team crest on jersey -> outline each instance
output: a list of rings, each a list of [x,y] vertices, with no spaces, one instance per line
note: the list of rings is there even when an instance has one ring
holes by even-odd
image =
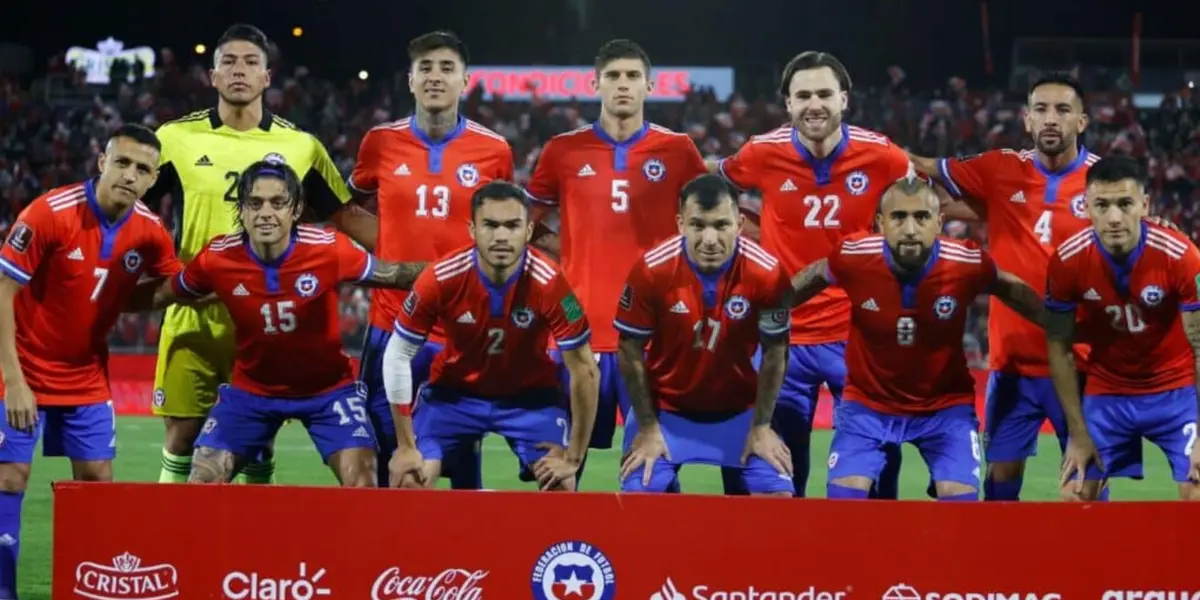
[[[1164,297],[1164,293],[1163,289],[1155,285],[1148,285],[1141,290],[1140,297],[1143,303],[1148,307],[1155,307],[1162,303]]]
[[[934,307],[935,313],[938,318],[943,320],[950,319],[954,314],[957,307],[957,302],[952,296],[940,296],[935,302]]]
[[[202,429],[202,433],[211,433],[217,427],[218,423],[215,418],[209,417],[205,422]]]
[[[869,186],[869,179],[865,172],[861,171],[854,171],[846,177],[845,184],[848,191],[851,195],[858,196],[864,194],[867,190]]]
[[[534,312],[527,307],[523,306],[513,310],[511,318],[514,325],[522,329],[526,329],[530,327],[534,319]]]
[[[1085,195],[1080,194],[1073,197],[1071,200],[1070,206],[1073,214],[1079,218],[1087,218],[1087,208]]]
[[[124,254],[122,258],[122,264],[127,273],[134,274],[141,268],[143,261],[142,257],[136,249],[131,249]]]
[[[295,284],[296,291],[303,297],[310,297],[314,295],[318,289],[319,281],[317,277],[310,273],[306,273],[298,277]]]
[[[534,600],[562,600],[575,597],[591,600],[612,600],[615,596],[616,586],[614,566],[609,558],[597,548],[587,543],[578,541],[568,541],[553,544],[536,561],[532,575],[532,591]]]
[[[644,175],[650,182],[660,182],[666,177],[666,169],[664,163],[658,159],[653,158],[644,162],[642,169]]]
[[[731,319],[736,320],[744,319],[749,311],[750,305],[747,299],[739,295],[735,295],[727,300],[724,307],[726,315]]]
[[[286,158],[281,154],[272,152],[265,155],[263,161],[270,164],[275,165],[282,165],[286,164]]]
[[[479,171],[473,164],[465,163],[458,167],[456,171],[456,176],[459,182],[463,187],[472,188],[476,186],[479,182]]]
[[[153,406],[161,408],[165,403],[165,393],[162,387],[155,389],[153,397]]]

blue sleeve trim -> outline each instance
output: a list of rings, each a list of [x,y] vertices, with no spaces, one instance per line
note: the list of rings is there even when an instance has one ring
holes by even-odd
[[[367,261],[363,271],[357,281],[360,282],[366,281],[372,277],[374,273],[376,261],[372,254],[368,252],[365,252],[367,259]]]
[[[1045,302],[1045,308],[1050,311],[1060,313],[1072,312],[1076,310],[1077,304],[1073,302],[1067,302],[1048,299]]]
[[[1194,312],[1200,309],[1200,302],[1193,303],[1185,303],[1180,305],[1180,310],[1183,312]]]
[[[560,350],[566,351],[578,349],[589,342],[591,334],[590,329],[589,329],[576,336],[561,340],[556,340],[556,344]]]
[[[959,186],[950,175],[949,164],[950,159],[942,158],[937,161],[937,168],[939,176],[943,183],[954,197],[962,197],[964,194]]]
[[[0,270],[10,278],[22,285],[28,284],[31,279],[31,275],[26,272],[7,259],[0,258]]]
[[[401,337],[414,344],[419,346],[424,344],[428,334],[421,334],[410,330],[404,327],[397,321],[394,325],[393,332]]]
[[[184,271],[180,271],[176,276],[176,281],[180,290],[193,297],[198,298],[202,297],[205,295],[187,285],[184,275]]]
[[[827,281],[832,285],[837,285],[837,279],[830,268],[828,261],[827,260],[824,274]]]
[[[653,335],[653,330],[636,327],[625,323],[619,320],[614,320],[613,325],[619,331],[625,334],[638,338],[646,338]]]

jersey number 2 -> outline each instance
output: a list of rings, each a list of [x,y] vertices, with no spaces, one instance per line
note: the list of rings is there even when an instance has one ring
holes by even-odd
[[[500,328],[492,328],[487,330],[488,343],[486,351],[488,355],[499,355],[503,353],[503,343],[505,330]]]
[[[828,195],[821,197],[813,195],[803,197],[803,204],[809,209],[804,221],[804,227],[809,228],[820,228],[833,229],[840,228],[839,214],[840,210],[840,198],[836,195]]]
[[[264,333],[275,334],[280,332],[289,333],[295,330],[297,324],[294,312],[294,300],[285,300],[274,303],[264,303],[260,310],[264,320]]]

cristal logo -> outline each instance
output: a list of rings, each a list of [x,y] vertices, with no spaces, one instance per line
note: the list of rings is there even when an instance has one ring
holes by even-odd
[[[1062,600],[1061,594],[1055,593],[1013,592],[932,592],[921,594],[914,587],[901,583],[890,587],[882,596],[882,600]]]
[[[316,597],[331,595],[331,589],[318,585],[328,572],[323,568],[319,568],[309,577],[307,563],[300,561],[298,577],[294,579],[265,576],[257,572],[248,573],[237,571],[227,574],[222,583],[223,597],[232,600],[311,600]]]
[[[480,582],[487,577],[489,571],[458,569],[447,569],[434,576],[404,575],[398,567],[392,567],[379,574],[372,587],[372,600],[480,600],[483,590],[478,587]]]
[[[169,564],[162,564],[142,566],[141,558],[126,552],[113,558],[111,565],[88,562],[81,562],[76,568],[76,580],[74,591],[78,596],[95,600],[163,600],[179,596],[178,578],[176,568]]]

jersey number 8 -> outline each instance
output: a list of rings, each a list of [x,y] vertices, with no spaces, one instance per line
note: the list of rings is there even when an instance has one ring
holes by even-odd
[[[295,330],[297,324],[294,312],[294,300],[285,300],[274,303],[264,303],[261,307],[260,311],[264,319],[264,334],[275,334],[280,332],[289,333]]]
[[[903,316],[898,318],[897,323],[897,343],[901,346],[914,346],[916,329],[915,322],[912,317]]]

